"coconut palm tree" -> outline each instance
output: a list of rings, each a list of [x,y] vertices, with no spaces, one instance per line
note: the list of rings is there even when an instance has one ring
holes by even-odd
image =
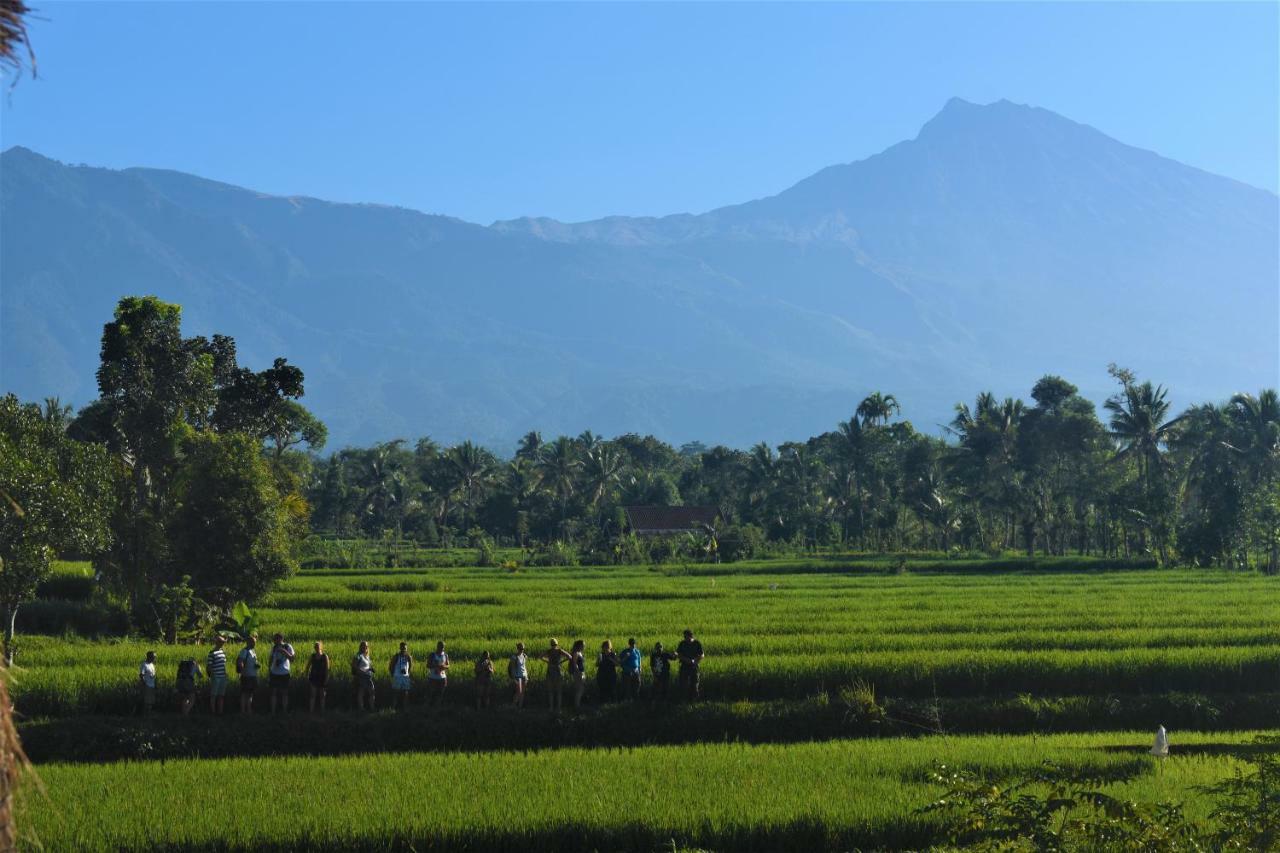
[[[457,483],[462,504],[469,520],[479,493],[487,483],[496,461],[490,452],[468,441],[450,448],[445,454],[444,459],[452,474],[451,479]]]
[[[577,476],[581,466],[573,440],[565,436],[559,436],[553,442],[544,445],[538,461],[538,466],[542,483],[551,490],[560,505],[562,522],[566,519],[568,502],[577,491]]]
[[[592,507],[598,506],[601,502],[619,482],[625,465],[625,458],[613,444],[605,442],[601,443],[586,451],[582,466],[584,486]]]
[[[884,426],[894,414],[900,413],[900,406],[894,395],[875,391],[864,399],[857,407],[856,414],[867,426]]]
[[[519,441],[515,456],[518,458],[533,461],[538,458],[540,451],[544,444],[543,438],[540,432],[536,431],[530,431],[523,436]]]
[[[1167,419],[1170,408],[1165,387],[1146,383],[1126,382],[1121,393],[1109,398],[1103,406],[1111,415],[1109,424],[1112,437],[1117,441],[1119,448],[1117,458],[1134,458],[1138,465],[1140,477],[1151,488],[1163,465],[1162,450],[1174,436],[1175,427],[1183,420],[1182,416]]]

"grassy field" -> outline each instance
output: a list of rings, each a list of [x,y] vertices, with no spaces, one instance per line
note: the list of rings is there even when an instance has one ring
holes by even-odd
[[[1280,688],[1280,578],[1206,571],[880,573],[859,571],[831,573],[826,563],[814,563],[814,573],[756,574],[757,566],[726,566],[717,577],[674,575],[642,567],[539,569],[510,573],[499,569],[335,570],[308,572],[283,584],[263,609],[264,632],[281,631],[302,650],[322,639],[335,661],[339,689],[358,641],[371,640],[375,659],[385,662],[403,639],[423,658],[438,638],[446,640],[456,665],[453,674],[465,693],[471,663],[484,649],[505,657],[518,640],[539,652],[553,635],[564,643],[583,637],[590,652],[606,637],[618,644],[635,635],[645,651],[658,639],[672,649],[686,626],[694,629],[708,650],[703,675],[705,696],[718,700],[797,699],[864,680],[883,695],[916,700],[1024,694],[1074,696],[1171,692],[1275,692]],[[151,643],[82,641],[35,636],[23,638],[15,694],[18,709],[32,716],[127,712],[131,706],[135,667]],[[160,671],[169,681],[180,650],[160,648]]]
[[[702,745],[614,750],[563,749],[524,753],[381,754],[338,758],[271,758],[45,766],[39,769],[48,793],[26,792],[20,813],[48,849],[109,850],[151,848],[183,850],[300,849],[533,850],[657,849],[687,846],[734,850],[919,848],[936,838],[936,823],[916,811],[938,794],[926,778],[934,762],[998,772],[1031,766],[1048,759],[1117,780],[1106,788],[1113,794],[1142,801],[1187,800],[1192,816],[1203,816],[1210,804],[1196,799],[1194,788],[1226,777],[1238,763],[1233,755],[1249,734],[1175,737],[1175,754],[1159,769],[1145,752],[1146,732],[1038,738],[995,736],[811,743],[786,746]]]
[[[915,811],[933,795],[925,773],[937,761],[1000,771],[1053,759],[1114,777],[1114,791],[1144,801],[1183,799],[1194,816],[1210,808],[1196,787],[1229,774],[1248,731],[1280,726],[1280,579],[1214,571],[1121,569],[1071,561],[978,563],[921,560],[899,571],[891,561],[812,559],[706,567],[315,569],[283,584],[262,607],[263,634],[281,630],[303,653],[313,640],[323,640],[336,662],[330,715],[314,719],[301,710],[306,686],[295,678],[295,711],[287,717],[210,719],[201,703],[195,716],[132,717],[135,672],[145,649],[158,648],[162,683],[169,687],[179,655],[206,651],[137,641],[24,636],[13,691],[47,796],[26,790],[21,813],[49,849],[632,849],[828,849],[921,847],[936,839],[936,824]],[[601,640],[675,643],[688,626],[706,645],[703,703],[595,706],[554,718],[542,710],[541,666],[534,665],[530,709],[471,710],[470,664],[484,648],[502,658],[518,640],[539,652],[550,635],[598,648]],[[370,641],[381,670],[402,638],[423,658],[437,639],[447,640],[456,670],[445,709],[361,714],[350,711],[344,664],[362,638]],[[1157,774],[1144,750],[1161,722],[1174,730],[1175,754]]]

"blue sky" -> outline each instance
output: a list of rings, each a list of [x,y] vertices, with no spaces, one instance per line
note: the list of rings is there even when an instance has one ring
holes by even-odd
[[[1280,6],[1275,3],[873,4],[625,4],[65,3],[43,0],[32,33],[40,77],[22,79],[0,105],[0,144],[25,145],[62,161],[119,167],[142,165],[173,168],[269,192],[395,204],[484,222],[526,214],[578,220],[610,214],[695,212],[776,192],[824,166],[863,158],[914,134],[953,94],[981,103],[1003,98],[1050,108],[1136,146],[1276,191],[1280,142]]]

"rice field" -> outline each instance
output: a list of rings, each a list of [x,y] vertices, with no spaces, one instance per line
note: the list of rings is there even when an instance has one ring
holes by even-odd
[[[888,574],[865,572],[761,575],[727,566],[719,576],[670,575],[642,567],[541,569],[511,573],[496,569],[450,569],[381,571],[333,570],[306,573],[283,584],[262,610],[264,633],[283,632],[301,651],[322,640],[335,661],[339,681],[359,640],[370,640],[375,658],[388,658],[402,639],[422,656],[441,638],[449,644],[455,681],[466,686],[471,662],[485,649],[501,659],[521,640],[534,652],[546,648],[547,638],[584,639],[590,652],[608,637],[617,645],[634,635],[646,651],[658,640],[672,649],[686,626],[695,630],[708,652],[703,668],[704,696],[718,701],[796,699],[864,680],[884,695],[913,699],[1011,695],[1097,695],[1167,692],[1276,692],[1280,685],[1280,577],[1191,570],[1058,573]],[[100,642],[25,636],[14,693],[18,710],[35,717],[128,711],[135,670],[150,642]],[[179,650],[160,648],[160,673],[169,675]]]
[[[650,850],[692,847],[719,850],[816,850],[921,848],[936,838],[936,823],[916,811],[937,795],[926,775],[936,761],[995,773],[1052,761],[1115,779],[1108,792],[1140,801],[1185,800],[1192,816],[1203,817],[1210,804],[1195,800],[1195,788],[1227,776],[1239,764],[1233,753],[1251,734],[1174,736],[1174,753],[1159,769],[1145,752],[1146,732],[1040,738],[996,736],[812,743],[781,747],[713,744],[619,750],[572,749],[517,753],[387,754],[334,758],[268,758],[45,766],[39,769],[48,794],[26,790],[19,814],[47,849],[94,851],[138,849],[213,850]]]
[[[1211,808],[1198,787],[1231,774],[1250,729],[1280,728],[1280,578],[1214,571],[1140,569],[1095,571],[1060,566],[908,565],[906,571],[824,560],[714,567],[580,567],[519,570],[467,568],[309,570],[282,584],[261,609],[263,635],[281,630],[303,656],[320,639],[335,660],[330,713],[321,719],[306,715],[304,680],[294,678],[294,710],[286,719],[267,716],[263,689],[254,720],[238,719],[233,685],[226,719],[210,719],[201,701],[192,717],[133,718],[135,669],[147,648],[158,649],[161,683],[169,688],[179,656],[207,651],[142,641],[24,635],[12,693],[47,793],[25,789],[20,814],[47,849],[679,850],[920,849],[938,838],[935,818],[917,812],[935,794],[926,773],[935,761],[1001,772],[1053,760],[1114,778],[1113,792],[1142,801],[1181,800],[1194,817]],[[470,663],[486,648],[501,661],[520,640],[536,655],[553,635],[564,644],[581,637],[591,652],[605,638],[673,647],[687,626],[704,642],[703,703],[594,706],[552,718],[542,708],[541,666],[535,663],[529,709],[471,710]],[[444,710],[427,711],[419,694],[409,714],[349,712],[345,663],[360,640],[370,640],[380,672],[401,639],[422,659],[439,638],[446,641],[454,664]],[[893,717],[932,708],[935,722],[892,727],[856,709],[869,692]],[[1173,722],[1174,755],[1158,768],[1146,753],[1155,724]]]

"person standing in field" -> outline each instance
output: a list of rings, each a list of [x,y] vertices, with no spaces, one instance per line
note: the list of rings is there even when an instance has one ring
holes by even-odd
[[[442,704],[447,682],[447,676],[450,665],[449,658],[445,650],[445,641],[438,641],[436,651],[429,656],[427,681],[429,706],[434,707]]]
[[[213,649],[209,652],[206,662],[206,669],[210,684],[210,709],[212,714],[222,716],[224,709],[224,700],[228,682],[227,673],[227,660],[224,648],[225,638],[220,635],[215,635],[213,642]]]
[[[596,677],[601,703],[612,702],[615,696],[617,681],[617,669],[619,661],[617,653],[613,650],[611,640],[605,640],[601,646],[601,650],[597,658],[597,672]]]
[[[565,661],[570,659],[570,654],[559,647],[557,639],[551,637],[548,651],[539,659],[547,663],[547,682],[550,710],[554,713],[561,711],[563,694],[563,680],[561,666]]]
[[[203,673],[194,658],[189,657],[179,662],[177,669],[176,690],[179,700],[179,707],[181,714],[185,716],[189,714],[195,704],[197,679],[202,678]]]
[[[677,659],[677,654],[665,651],[662,642],[656,642],[650,658],[650,665],[653,682],[652,702],[668,699],[670,677],[670,668],[671,662]]]
[[[273,646],[269,661],[269,676],[271,692],[271,712],[276,713],[278,702],[283,713],[288,711],[291,664],[297,654],[291,644],[285,642],[282,634],[276,633],[273,639]]]
[[[375,694],[374,673],[370,656],[371,652],[370,644],[366,641],[361,641],[359,645],[357,655],[352,658],[351,667],[357,710],[374,710]]]
[[[330,658],[324,651],[322,642],[316,641],[314,645],[314,651],[307,663],[305,670],[305,674],[308,679],[310,696],[309,709],[311,713],[315,713],[318,703],[321,714],[325,711],[327,688],[330,671]]]
[[[700,641],[695,638],[692,630],[686,629],[683,633],[683,640],[677,645],[677,653],[680,664],[679,680],[688,700],[692,701],[698,698],[700,687],[700,664],[704,657],[703,647]]]
[[[139,685],[139,697],[142,714],[149,715],[153,710],[156,697],[156,653],[152,651],[147,651],[138,671]]]
[[[528,663],[525,651],[525,645],[521,642],[517,642],[515,653],[509,658],[507,668],[508,676],[512,683],[513,689],[513,704],[518,710],[523,707],[528,680]]]
[[[637,640],[633,637],[628,640],[628,647],[623,649],[620,656],[624,694],[627,699],[634,701],[639,698],[641,683],[642,655],[636,644]]]
[[[411,675],[414,661],[409,651],[407,643],[402,641],[399,645],[399,650],[391,659],[389,665],[389,673],[392,679],[392,708],[398,705],[401,710],[407,709],[411,690]]]
[[[583,640],[579,639],[573,643],[569,659],[568,668],[571,685],[573,705],[575,710],[579,710],[586,686],[585,658],[585,644]]]
[[[240,707],[241,713],[252,713],[254,694],[258,685],[259,662],[256,651],[256,635],[251,635],[245,640],[245,645],[237,655],[236,664],[236,670],[240,678]]]
[[[485,650],[475,665],[475,680],[477,709],[486,708],[490,706],[493,688],[492,684],[495,668],[490,652]]]

